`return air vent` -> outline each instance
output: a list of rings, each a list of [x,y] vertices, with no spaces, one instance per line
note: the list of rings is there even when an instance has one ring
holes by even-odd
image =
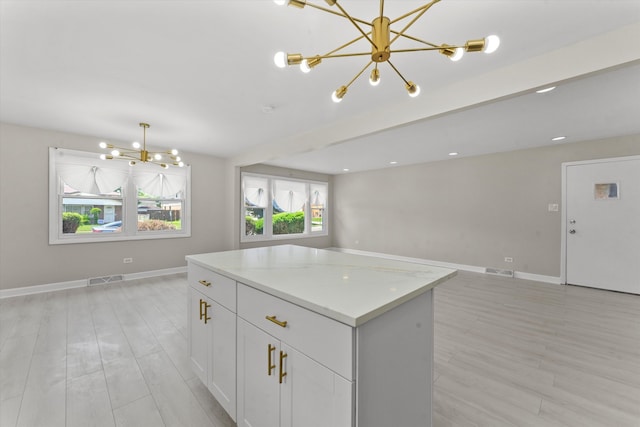
[[[489,274],[502,276],[507,277],[514,277],[514,273],[513,270],[508,270],[492,268],[485,268],[485,273]]]
[[[121,274],[118,275],[106,276],[102,277],[90,278],[88,280],[88,286],[92,286],[105,284],[109,283],[123,281],[125,277]]]

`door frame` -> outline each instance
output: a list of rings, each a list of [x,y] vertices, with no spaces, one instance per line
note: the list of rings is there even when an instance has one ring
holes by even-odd
[[[567,219],[567,197],[568,197],[566,185],[567,172],[567,168],[571,166],[576,166],[592,164],[605,163],[620,161],[636,160],[640,160],[640,155],[631,155],[631,156],[597,159],[581,161],[563,162],[561,165],[562,169],[561,171],[562,175],[561,182],[562,182],[561,195],[562,206],[561,211],[561,266],[560,283],[567,285]]]

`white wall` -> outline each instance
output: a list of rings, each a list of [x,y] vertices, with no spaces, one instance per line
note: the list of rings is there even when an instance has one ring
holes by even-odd
[[[228,167],[223,160],[215,157],[185,153],[184,157],[192,168],[192,237],[187,238],[99,243],[48,245],[48,147],[52,146],[96,152],[99,137],[78,135],[0,123],[0,289],[7,289],[71,281],[114,274],[144,272],[186,266],[185,255],[230,249],[233,245],[229,228],[231,217],[226,204],[230,190]],[[133,264],[123,264],[123,257],[133,257]]]
[[[357,173],[334,176],[334,246],[474,266],[503,268],[521,272],[556,277],[560,275],[561,213],[548,211],[548,203],[561,204],[561,162],[640,154],[640,135],[605,140],[556,145],[540,148]],[[507,256],[513,258],[513,263],[504,263]]]

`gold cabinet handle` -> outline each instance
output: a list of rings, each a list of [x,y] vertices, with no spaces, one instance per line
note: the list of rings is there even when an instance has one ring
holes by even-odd
[[[287,353],[280,351],[279,370],[280,370],[279,377],[279,383],[282,384],[283,382],[284,377],[288,374],[284,371],[283,366],[283,362],[286,357],[287,357]]]
[[[206,303],[206,301],[202,301],[204,302],[204,323],[207,324],[207,321],[212,319],[210,318],[212,317],[208,317],[208,308],[212,307],[211,306],[211,305]]]
[[[276,318],[276,315],[272,316],[266,316],[266,319],[276,324],[281,327],[286,328],[288,322],[286,321],[281,321]]]
[[[276,347],[271,345],[272,344],[268,344],[268,376],[272,376],[272,370],[276,369],[276,364],[272,364],[273,362],[272,356],[272,352],[275,354]]]
[[[199,280],[198,282],[204,286],[209,287],[211,286],[211,282],[207,282],[206,280]]]
[[[200,320],[202,320],[204,316],[203,308],[203,304],[205,304],[205,300],[204,302],[201,298],[200,300]]]

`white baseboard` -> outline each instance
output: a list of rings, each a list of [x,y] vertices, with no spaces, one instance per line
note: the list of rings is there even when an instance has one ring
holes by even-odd
[[[334,247],[326,249],[336,251],[360,255],[377,257],[409,262],[431,265],[439,267],[450,268],[458,270],[480,273],[485,273],[485,267],[452,263],[416,258],[386,254],[382,253]],[[514,274],[514,278],[554,284],[561,284],[561,280],[560,277],[549,276],[515,271]]]
[[[88,287],[88,278],[85,279],[47,284],[0,290],[0,299],[56,291],[84,287]],[[187,266],[182,267],[178,267],[127,274],[123,274],[124,281],[155,277],[183,273],[187,273]]]
[[[514,273],[514,277],[518,279],[528,280],[541,282],[560,285],[563,284],[560,277],[543,275],[536,274],[516,271]]]

